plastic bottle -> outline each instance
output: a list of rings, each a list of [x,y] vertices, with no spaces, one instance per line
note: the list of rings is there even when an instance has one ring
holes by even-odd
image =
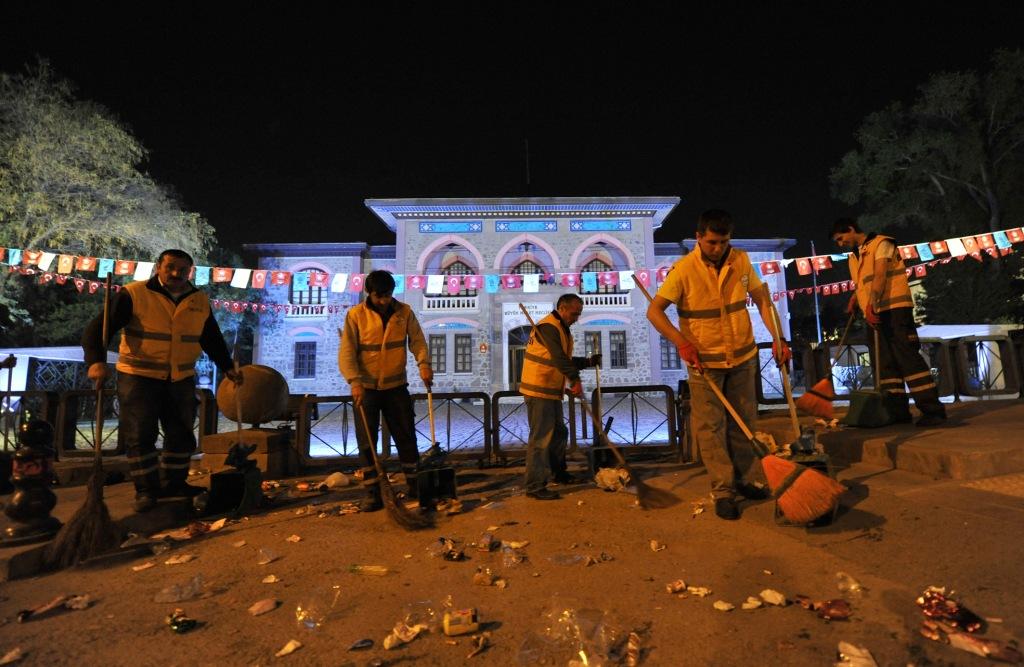
[[[390,572],[386,566],[376,565],[368,565],[354,564],[349,567],[349,573],[373,576],[384,576]]]

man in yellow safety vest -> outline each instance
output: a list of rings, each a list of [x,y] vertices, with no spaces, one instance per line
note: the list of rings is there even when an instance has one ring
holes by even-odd
[[[647,316],[659,333],[674,344],[688,368],[691,397],[691,426],[711,482],[716,514],[722,519],[733,520],[741,516],[737,496],[755,499],[767,498],[767,488],[757,479],[760,468],[749,441],[727,414],[725,408],[705,383],[714,381],[748,426],[752,427],[757,417],[755,382],[759,373],[758,352],[746,303],[748,295],[756,305],[766,327],[773,331],[778,320],[766,287],[761,281],[745,252],[730,245],[734,222],[724,210],[712,209],[702,213],[698,219],[695,249],[675,263],[648,309]],[[779,345],[772,348],[777,364],[787,363],[792,356],[779,331]],[[678,328],[672,324],[664,311],[674,303],[678,313]]]

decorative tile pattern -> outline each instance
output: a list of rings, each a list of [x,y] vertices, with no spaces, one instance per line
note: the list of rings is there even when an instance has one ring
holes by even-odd
[[[512,232],[516,233],[527,232],[557,232],[558,226],[556,220],[541,220],[511,221],[499,220],[495,222],[495,232]]]
[[[482,221],[477,221],[453,222],[420,222],[418,226],[420,233],[479,233],[483,231],[483,225]]]
[[[618,220],[570,220],[570,230],[582,232],[609,231],[631,231],[631,220],[624,219]]]

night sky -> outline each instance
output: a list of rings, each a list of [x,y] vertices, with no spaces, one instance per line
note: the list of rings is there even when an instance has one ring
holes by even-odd
[[[808,254],[808,239],[824,244],[833,218],[853,212],[829,197],[828,172],[853,145],[854,132],[865,115],[897,99],[909,100],[930,72],[985,67],[994,48],[1021,46],[1024,2],[923,3],[839,2],[743,3],[641,5],[637,3],[338,3],[333,11],[308,3],[126,3],[4,3],[0,21],[0,69],[13,73],[40,55],[79,87],[79,97],[100,101],[124,121],[151,152],[146,169],[160,182],[175,189],[184,207],[204,214],[227,247],[252,242],[356,241],[393,242],[385,227],[362,204],[365,198],[511,196],[679,196],[684,200],[655,239],[670,242],[692,234],[696,214],[708,207],[723,207],[735,214],[738,237],[787,236],[801,241],[789,255]],[[529,184],[524,156],[529,140]]]

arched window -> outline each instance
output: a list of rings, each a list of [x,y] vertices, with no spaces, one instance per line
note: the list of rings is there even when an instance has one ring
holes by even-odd
[[[598,273],[611,271],[612,267],[605,262],[599,259],[593,259],[582,267],[581,271]],[[596,290],[585,290],[582,285],[582,279],[579,288],[579,293],[616,293],[619,291],[617,285],[601,285],[599,281]]]
[[[544,270],[536,263],[530,260],[524,260],[511,269],[512,274],[526,275],[539,274],[543,274]]]
[[[321,287],[314,287],[310,284],[304,289],[300,289],[296,287],[296,283],[293,278],[290,289],[289,302],[293,305],[321,305],[325,304],[327,299],[326,290]],[[302,272],[319,273],[323,273],[323,270],[319,267],[310,266],[293,270],[293,274]]]
[[[471,267],[461,260],[455,260],[446,266],[442,271],[443,275],[458,275],[462,276],[469,275],[475,275],[475,271]],[[478,290],[474,289],[467,289],[463,283],[462,289],[458,292],[457,296],[478,296]]]

